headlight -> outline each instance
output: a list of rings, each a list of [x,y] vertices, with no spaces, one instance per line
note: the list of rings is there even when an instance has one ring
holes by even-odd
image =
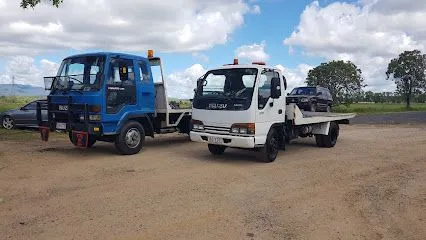
[[[80,114],[79,116],[79,120],[82,122],[84,122],[85,118],[84,114]]]
[[[192,127],[193,125],[192,129],[197,130],[204,130],[204,126],[202,122],[198,120],[192,120]]]
[[[89,120],[92,121],[101,121],[101,115],[89,115]]]
[[[303,98],[302,97],[301,102],[308,102],[309,101],[308,98]]]
[[[236,123],[238,124],[233,124],[231,127],[231,133],[234,134],[247,134],[254,135],[255,133],[255,124],[253,123]]]

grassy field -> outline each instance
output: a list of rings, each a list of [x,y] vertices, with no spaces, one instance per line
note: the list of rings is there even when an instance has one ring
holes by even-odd
[[[426,104],[424,103],[414,103],[412,104],[410,109],[407,109],[405,104],[380,103],[362,104],[357,103],[353,104],[348,105],[350,106],[343,105],[335,106],[332,111],[343,113],[347,113],[351,112],[361,114],[386,113],[391,112],[417,111],[426,111]]]
[[[7,110],[21,107],[32,101],[39,99],[41,98],[37,97],[32,97],[14,96],[0,96],[0,112],[7,111]]]
[[[345,113],[352,112],[362,114],[382,113],[391,112],[414,111],[426,111],[426,103],[413,103],[409,110],[406,109],[405,104],[378,103],[366,104],[361,104],[357,103],[355,104],[334,106],[333,111],[336,112]],[[32,101],[41,98],[39,97],[10,97],[0,96],[0,112],[15,108],[19,108]],[[182,108],[190,108],[191,104],[189,101],[173,99],[172,100],[176,103]]]

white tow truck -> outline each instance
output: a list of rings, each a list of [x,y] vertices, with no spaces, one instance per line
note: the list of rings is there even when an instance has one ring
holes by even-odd
[[[193,101],[192,118],[192,128],[190,135],[191,141],[207,143],[210,152],[215,155],[223,154],[226,148],[254,149],[258,152],[264,162],[271,162],[275,160],[280,149],[285,150],[285,145],[293,139],[300,137],[315,137],[317,146],[330,148],[335,146],[339,133],[339,124],[349,124],[349,119],[354,118],[355,114],[346,114],[311,112],[302,111],[293,103],[286,103],[286,94],[287,84],[286,79],[279,69],[267,66],[261,62],[244,65],[237,64],[239,59],[235,59],[233,64],[229,64],[208,71],[198,80]]]

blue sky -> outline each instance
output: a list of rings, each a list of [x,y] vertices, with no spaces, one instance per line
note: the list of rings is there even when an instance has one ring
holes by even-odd
[[[236,55],[240,56],[240,62],[249,62],[253,60],[265,60],[269,65],[276,66],[283,70],[292,87],[303,84],[309,70],[322,62],[339,59],[352,61],[363,70],[365,79],[368,86],[365,90],[382,91],[393,91],[395,87],[392,81],[386,81],[384,73],[388,62],[402,51],[416,49],[424,50],[426,44],[424,27],[426,23],[426,1],[409,0],[405,1],[393,0],[312,1],[304,0],[216,0],[212,1],[196,0],[166,1],[156,2],[148,0],[135,1],[127,0],[120,1],[106,0],[73,2],[68,0],[58,9],[42,4],[34,10],[21,10],[15,0],[0,0],[0,32],[0,83],[10,82],[12,75],[19,76],[18,83],[41,85],[43,75],[54,74],[62,58],[75,53],[108,50],[145,55],[148,48],[154,49],[163,59],[166,74],[171,86],[179,89],[171,94],[181,95],[190,90],[195,79],[206,69],[231,62]]]

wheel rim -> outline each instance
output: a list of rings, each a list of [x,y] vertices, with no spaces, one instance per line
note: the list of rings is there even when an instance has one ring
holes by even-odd
[[[139,130],[135,128],[132,128],[127,131],[125,139],[126,145],[130,148],[135,148],[139,145],[141,141],[141,137],[140,132]]]
[[[13,121],[10,117],[7,117],[3,118],[3,127],[6,129],[12,129],[13,127]]]
[[[331,112],[331,107],[329,106],[327,106],[327,112]]]
[[[279,149],[278,142],[278,141],[276,137],[275,136],[271,137],[271,138],[269,142],[269,157],[272,159],[276,157],[278,153],[278,147]]]
[[[313,103],[311,106],[311,112],[314,112],[315,110],[315,105]]]

